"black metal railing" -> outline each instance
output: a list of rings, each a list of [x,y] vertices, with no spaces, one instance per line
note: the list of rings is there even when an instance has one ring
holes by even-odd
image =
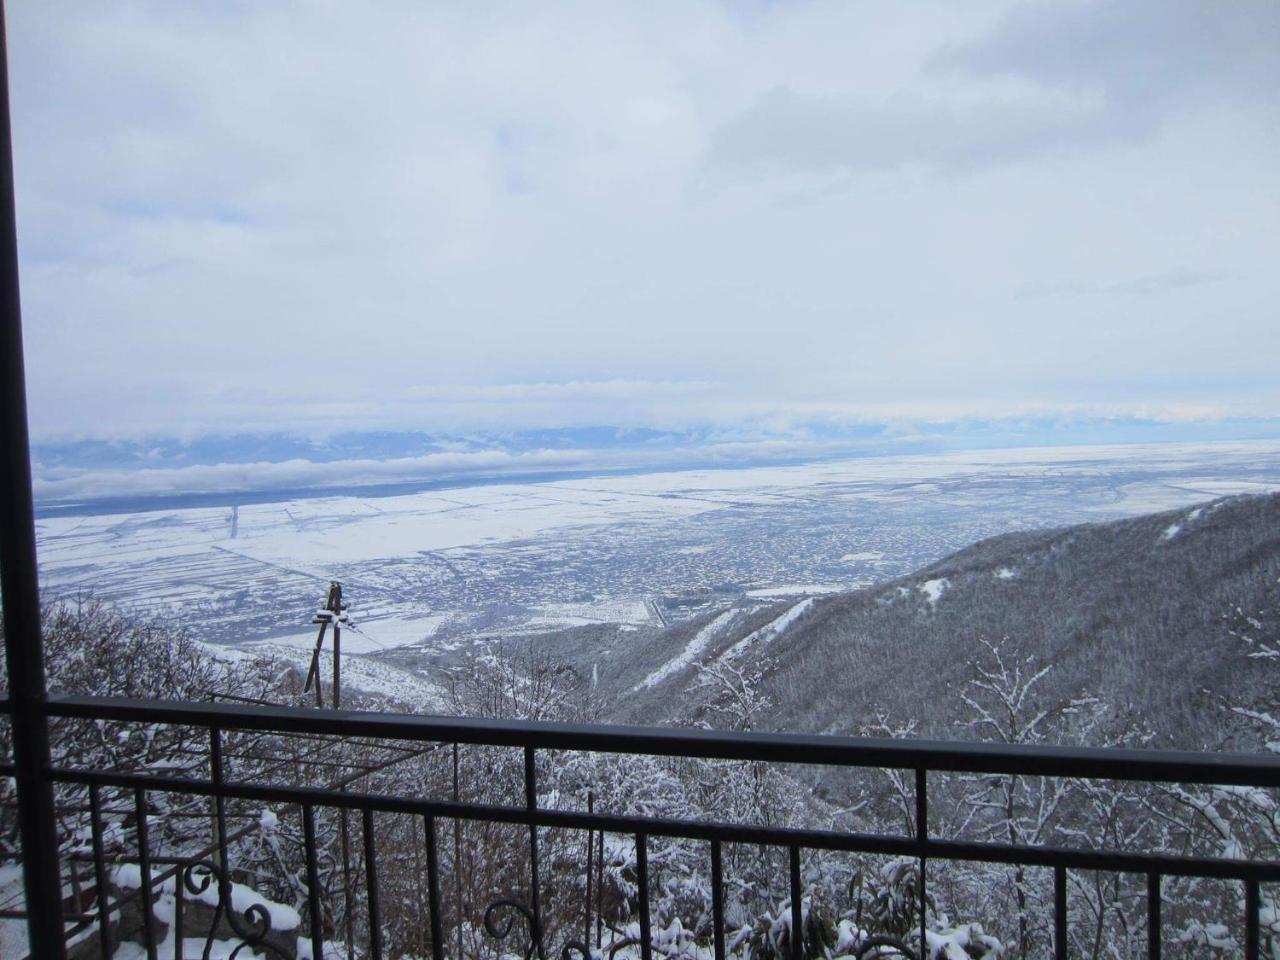
[[[90,790],[132,791],[145,924],[154,908],[146,840],[149,795],[210,797],[221,819],[228,801],[290,805],[302,822],[306,857],[307,923],[313,956],[320,957],[333,934],[324,930],[316,850],[316,815],[324,809],[361,817],[369,956],[382,957],[376,816],[396,813],[418,819],[426,862],[429,938],[434,959],[453,953],[443,934],[438,835],[442,822],[498,823],[527,831],[527,897],[501,897],[484,913],[484,928],[493,938],[511,935],[517,919],[524,932],[523,953],[544,958],[548,951],[540,901],[539,831],[562,829],[633,838],[639,936],[612,938],[605,953],[630,945],[645,960],[654,957],[647,853],[653,837],[703,841],[709,846],[712,907],[711,953],[719,960],[726,955],[722,850],[729,844],[759,845],[785,856],[791,931],[804,929],[801,854],[813,850],[912,858],[918,866],[918,932],[897,939],[878,937],[859,944],[874,956],[892,949],[905,956],[920,956],[928,940],[928,863],[935,861],[968,861],[1049,869],[1053,874],[1053,956],[1067,957],[1068,871],[1108,871],[1146,877],[1148,956],[1160,957],[1163,878],[1197,877],[1237,883],[1242,897],[1245,957],[1260,957],[1260,884],[1280,883],[1280,863],[1149,851],[1033,846],[937,836],[930,833],[930,774],[958,774],[1271,788],[1280,786],[1280,761],[1266,756],[1001,745],[542,723],[218,704],[162,703],[96,698],[66,698],[49,701],[46,713],[57,722],[91,721],[208,730],[208,776],[196,777],[161,771],[55,767],[46,772],[52,783]],[[563,751],[794,765],[830,770],[880,768],[914,772],[914,836],[560,809],[540,804],[539,755]],[[223,738],[247,732],[343,738],[347,741],[512,748],[523,753],[523,803],[491,804],[428,798],[352,785],[341,789],[241,779],[229,773],[222,759]],[[176,872],[191,894],[200,883],[220,885],[220,909],[233,916],[225,842],[220,855],[182,866]],[[260,911],[236,917],[232,933],[243,943],[262,950],[270,924]],[[589,957],[602,946],[566,936],[560,954]],[[105,876],[100,823],[92,822],[94,873]],[[791,936],[787,949],[798,960],[806,950],[803,936]],[[98,920],[105,934],[111,908],[101,899]],[[109,936],[101,937],[103,957],[111,956]]]

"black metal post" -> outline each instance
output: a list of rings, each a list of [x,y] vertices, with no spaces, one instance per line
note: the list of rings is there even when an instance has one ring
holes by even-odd
[[[149,960],[158,960],[155,925],[153,884],[145,792],[139,788],[134,790],[135,829],[137,840],[140,877],[141,910],[146,953]]]
[[[463,858],[462,853],[461,827],[459,818],[454,818],[452,822],[453,826],[454,856],[453,869],[455,912],[456,921],[455,925],[456,946],[458,959],[463,957],[463,895],[461,871]],[[455,804],[460,802],[460,789],[459,744],[455,742],[452,746],[452,798]]]
[[[720,841],[714,839],[711,843],[711,872],[714,956],[715,960],[725,960],[725,949],[723,895],[722,849]]]
[[[1153,872],[1148,874],[1147,880],[1148,892],[1147,901],[1148,923],[1148,960],[1160,960],[1162,927],[1161,912],[1161,878],[1159,874]]]
[[[604,865],[604,830],[597,830],[596,834],[597,850],[596,899],[597,904],[596,919],[595,942],[597,949],[601,947],[603,940],[603,925],[604,919],[603,915]]]
[[[647,835],[638,832],[635,837],[636,866],[642,960],[652,960],[652,946],[649,889],[649,880],[647,850]]]
[[[1259,960],[1261,955],[1260,938],[1260,895],[1259,884],[1254,881],[1247,881],[1245,887],[1245,946],[1245,960]]]
[[[302,804],[302,810],[307,878],[307,894],[310,934],[313,958],[321,958],[325,956],[324,948],[320,893],[320,885],[317,858],[316,833],[313,807],[309,804]]]
[[[180,862],[177,866],[177,870],[174,879],[173,939],[174,945],[174,960],[184,960],[184,918],[186,893],[185,889],[186,865]]]
[[[533,922],[533,939],[539,960],[544,960],[545,954],[541,908],[538,841],[538,829],[536,824],[531,823],[529,827],[530,836],[531,878],[531,902]],[[526,799],[526,809],[532,812],[537,811],[537,790],[535,752],[532,747],[524,747],[524,776]]]
[[[789,851],[789,873],[791,925],[790,942],[792,960],[803,960],[804,955],[803,944],[804,930],[800,859],[800,848],[792,845]]]
[[[1054,954],[1055,960],[1067,960],[1068,954],[1067,897],[1066,874],[1065,868],[1057,865],[1054,869]]]
[[[926,768],[920,767],[915,771],[916,835],[917,843],[923,847],[928,841],[928,807],[927,794],[928,772]],[[927,857],[922,850],[919,859],[919,880],[920,912],[919,916],[920,944],[919,954],[921,958],[928,956],[928,943],[927,939],[928,923],[927,872]]]
[[[367,807],[362,810],[363,820],[363,836],[365,852],[367,904],[369,925],[369,944],[370,954],[373,960],[381,960],[383,943],[376,863],[376,846],[373,810]]]
[[[589,946],[591,942],[592,898],[592,884],[594,868],[594,840],[593,831],[587,830],[586,849],[585,907],[583,944]],[[589,790],[587,797],[587,809],[589,814],[594,814],[594,792]]]
[[[114,954],[111,943],[109,886],[107,879],[104,843],[102,824],[100,791],[97,785],[91,785],[89,789],[92,845],[99,925],[99,937],[100,955],[103,960],[111,960]]]
[[[345,941],[348,957],[354,957],[354,895],[352,881],[352,869],[350,843],[350,811],[345,807],[338,812],[341,847],[342,880],[344,903],[344,925]]]
[[[15,771],[31,956],[56,960],[65,956],[61,887],[52,786],[45,773],[50,761],[46,702],[46,682],[41,633],[21,321],[6,33],[3,4],[0,0],[0,392],[0,569]]]
[[[423,818],[425,835],[427,861],[429,910],[433,960],[444,960],[443,927],[439,886],[439,875],[436,830],[434,817],[427,816]],[[462,923],[461,907],[455,924],[460,927]]]

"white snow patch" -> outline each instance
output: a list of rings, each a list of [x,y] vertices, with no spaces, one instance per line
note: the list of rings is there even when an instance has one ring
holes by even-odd
[[[273,931],[286,931],[299,929],[301,922],[300,915],[293,907],[268,900],[249,887],[238,883],[232,882],[231,887],[232,910],[239,916],[244,916],[251,907],[259,907],[266,911]],[[217,907],[219,896],[216,881],[212,881],[208,887],[198,894],[191,894],[188,890],[188,897],[200,901],[209,907]],[[171,878],[162,885],[164,893],[172,893],[175,878]]]
[[[239,940],[215,940],[210,943],[209,960],[227,960],[234,955],[237,960],[264,960],[264,955],[244,948]],[[114,955],[114,960],[147,960],[148,954],[145,947],[130,940],[120,944]],[[205,938],[184,937],[182,955],[187,958],[201,957],[205,948]],[[172,960],[176,955],[174,940],[168,935],[157,947],[156,952],[157,960]]]
[[[783,584],[771,587],[754,589],[746,591],[746,596],[763,598],[768,597],[803,596],[836,593],[849,589],[845,584]]]
[[[727,650],[720,659],[726,662],[736,659],[749,647],[763,639],[772,639],[782,633],[814,604],[815,598],[810,597],[791,607],[778,617],[744,637]]]
[[[994,577],[1003,580],[1008,580],[1016,578],[1019,572],[1015,569],[1007,567],[1001,567],[994,572]]]
[[[452,615],[447,613],[434,613],[423,615],[381,616],[375,615],[365,616],[342,628],[341,645],[344,654],[363,654],[389,650],[419,644],[435,635],[443,625],[449,621]],[[265,645],[276,646],[293,646],[310,652],[314,647],[318,631],[314,626],[304,630],[273,637],[264,637],[246,641],[239,645],[242,652]],[[325,647],[332,648],[332,632],[326,632]]]
[[[323,960],[348,960],[343,943],[322,942]],[[299,936],[297,942],[297,960],[313,960],[313,948],[311,940],[305,937]]]
[[[1188,512],[1181,522],[1172,524],[1163,532],[1162,539],[1166,541],[1171,540],[1177,536],[1186,526],[1195,522],[1201,516],[1204,511],[1204,507],[1197,507]],[[1221,505],[1221,502],[1212,506],[1211,511]]]
[[[112,883],[122,889],[138,889],[141,885],[141,867],[137,864],[124,863],[117,866],[112,875]]]
[[[950,584],[948,578],[940,578],[926,581],[917,587],[925,595],[931,605],[935,605],[945,591],[949,588]]]
[[[344,689],[353,689],[386,696],[412,705],[426,712],[439,712],[447,706],[447,700],[441,688],[426,678],[377,659],[347,653],[346,632],[343,633],[342,680]],[[301,646],[260,642],[253,645],[255,649],[263,654],[293,664],[303,671],[309,670],[312,651]],[[327,641],[320,655],[320,675],[326,688],[332,675],[332,649]]]
[[[691,664],[701,655],[712,638],[721,631],[728,622],[734,618],[736,611],[728,610],[721,613],[697,632],[681,653],[650,674],[634,687],[633,691],[651,687]]]
[[[258,907],[267,913],[272,931],[285,932],[297,930],[301,927],[301,917],[293,907],[268,900],[246,885],[231,882],[231,909],[242,917],[250,908]],[[174,937],[176,877],[171,877],[155,886],[156,897],[152,912],[167,928],[164,939],[156,945],[158,957],[168,958],[176,955]],[[141,868],[136,864],[121,864],[113,871],[112,882],[121,889],[136,889],[142,885]],[[198,893],[187,891],[186,896],[215,908],[219,901],[218,883],[210,876],[208,886]],[[115,955],[116,960],[143,960],[147,955],[145,948],[134,943],[122,943]],[[227,958],[235,951],[238,941],[213,941],[210,958]],[[187,956],[199,956],[204,948],[204,939],[183,937],[183,953]],[[237,956],[249,958],[258,955],[241,950]]]
[[[547,603],[538,605],[539,615],[529,619],[526,625],[539,628],[566,625],[573,626],[606,623],[649,625],[654,619],[651,605],[643,599],[633,598],[602,598],[578,603]]]
[[[938,931],[926,931],[926,940],[928,947],[929,956],[941,960],[968,960],[972,956],[969,947],[977,948],[984,955],[998,957],[1003,954],[1004,947],[998,939],[987,935],[980,924],[975,923]]]

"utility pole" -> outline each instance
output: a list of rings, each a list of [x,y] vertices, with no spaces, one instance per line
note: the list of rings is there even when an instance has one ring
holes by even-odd
[[[331,581],[325,606],[315,614],[312,623],[320,626],[303,693],[310,691],[314,682],[317,707],[324,708],[322,688],[319,675],[319,660],[327,629],[333,626],[333,662],[332,699],[334,710],[341,707],[340,652],[341,625],[350,622],[346,604],[342,600],[342,587],[338,581]]]
[[[325,606],[315,614],[312,623],[318,625],[319,629],[304,691],[308,692],[314,682],[317,708],[324,708],[319,659],[328,627],[333,627],[333,653],[332,704],[334,709],[341,709],[341,625],[350,623],[347,605],[342,601],[342,585],[336,580],[331,582]],[[348,956],[354,956],[353,889],[351,878],[351,860],[349,810],[342,808],[339,819],[344,899],[345,937]]]

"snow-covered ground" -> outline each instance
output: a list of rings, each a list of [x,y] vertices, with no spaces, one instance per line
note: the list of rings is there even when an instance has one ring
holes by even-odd
[[[634,689],[638,690],[642,688],[651,687],[697,661],[701,656],[711,641],[718,634],[738,615],[738,611],[729,610],[720,613],[711,621],[699,630],[680,653],[644,678]]]
[[[343,651],[352,654],[374,653],[422,643],[431,639],[450,618],[448,614],[428,614],[421,616],[372,615],[360,610],[359,620],[342,628],[341,645]],[[265,644],[284,647],[298,647],[309,652],[317,641],[318,625],[296,631],[246,642],[250,646]],[[326,639],[326,649],[331,645],[331,640]]]
[[[412,706],[418,711],[426,713],[437,713],[445,710],[445,695],[437,682],[430,676],[400,668],[377,658],[344,655],[341,659],[342,665],[341,679],[344,689],[353,689],[386,696]],[[293,665],[305,672],[309,667],[313,653],[315,637],[311,636],[310,645],[296,644],[281,644],[270,641],[255,642],[245,645],[245,649],[258,652]],[[320,655],[320,673],[327,701],[333,662],[331,646],[327,642]],[[342,650],[346,651],[346,633],[344,633]]]
[[[811,608],[814,602],[810,597],[788,608],[782,614],[738,641],[721,655],[721,661],[730,662],[738,658],[749,648],[759,642],[769,640],[781,635],[807,611]]]
[[[41,575],[47,597],[89,592],[152,612],[172,612],[202,637],[216,643],[263,643],[301,655],[315,643],[311,617],[333,578],[342,580],[357,628],[343,632],[343,651],[356,656],[411,646],[449,649],[467,638],[524,635],[568,627],[614,623],[637,629],[660,627],[742,597],[799,599],[901,576],[981,538],[1012,530],[1118,517],[1201,502],[1228,493],[1280,490],[1280,443],[1247,443],[999,450],[928,456],[881,457],[794,466],[672,472],[535,483],[504,483],[390,496],[331,496],[238,506],[43,518],[37,521]]]
[[[577,603],[552,603],[537,605],[535,614],[526,622],[531,630],[542,630],[565,626],[574,626],[607,623],[646,625],[654,622],[655,618],[651,606],[642,599],[632,598],[628,599],[606,599]]]
[[[782,584],[761,588],[751,589],[744,592],[746,596],[756,598],[783,598],[791,596],[808,596],[835,593],[855,589],[862,584],[858,582],[843,583]]]

